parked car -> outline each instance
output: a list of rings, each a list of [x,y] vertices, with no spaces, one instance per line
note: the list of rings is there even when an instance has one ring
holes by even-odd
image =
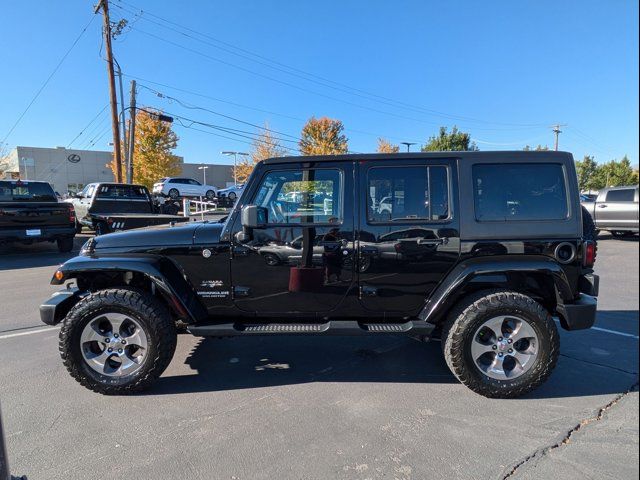
[[[119,183],[92,183],[85,186],[83,190],[67,201],[74,205],[77,216],[76,227],[79,233],[84,225],[94,230],[98,236],[111,232],[149,226],[188,221],[187,217],[168,214],[159,214],[149,193],[145,186]]]
[[[164,195],[174,199],[181,197],[205,197],[210,200],[216,199],[217,190],[216,187],[209,185],[204,185],[196,180],[190,178],[176,177],[168,177],[161,179],[153,185],[152,192],[158,195]]]
[[[453,374],[470,389],[486,397],[509,398],[520,396],[543,384],[558,361],[560,342],[554,316],[565,330],[589,329],[595,321],[599,279],[593,272],[597,245],[589,239],[589,224],[583,219],[573,157],[566,152],[443,152],[275,158],[260,162],[245,189],[242,201],[222,223],[194,222],[168,229],[125,232],[93,238],[77,256],[56,269],[51,283],[58,286],[70,282],[77,286],[60,291],[40,307],[41,321],[52,326],[62,322],[58,347],[68,372],[83,386],[103,394],[127,394],[150,386],[168,366],[176,347],[176,323],[185,322],[191,335],[216,337],[266,335],[406,335],[421,339],[440,338],[444,357]],[[293,209],[284,204],[282,193],[298,189],[310,192],[321,189],[332,201],[330,210],[309,195],[289,196],[285,200],[302,202]],[[292,266],[290,252],[275,261],[264,261],[264,248],[276,243],[299,252],[299,260]],[[403,202],[391,202],[392,210],[379,214],[379,199],[402,196]],[[362,271],[359,259],[375,253],[374,268]],[[387,257],[382,255],[388,246],[395,252]]]
[[[74,207],[68,203],[60,202],[50,184],[45,182],[13,180],[0,180],[0,244],[15,242],[26,244],[38,242],[56,242],[59,252],[68,252],[72,250],[74,241],[76,218]]]
[[[591,215],[597,229],[610,231],[615,236],[622,236],[636,234],[639,232],[639,190],[638,186],[627,186],[625,187],[614,187],[602,189],[594,201],[582,201],[582,205]]]
[[[244,184],[237,185],[218,190],[217,195],[220,198],[228,198],[231,202],[235,202],[241,195],[244,187]]]

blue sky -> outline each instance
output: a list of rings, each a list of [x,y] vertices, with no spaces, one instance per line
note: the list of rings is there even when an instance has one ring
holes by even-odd
[[[170,101],[141,86],[138,103],[250,136],[265,121],[292,148],[306,119],[313,115],[342,119],[352,151],[371,152],[379,135],[395,141],[425,142],[442,125],[469,131],[481,150],[522,148],[526,144],[553,145],[552,123],[564,123],[559,146],[579,158],[590,153],[600,162],[627,154],[635,165],[638,161],[638,2],[630,0],[592,1],[380,1],[376,0],[274,1],[186,1],[112,0],[112,19],[127,18],[133,26],[114,43],[114,53],[125,74],[125,91],[132,77],[143,79],[139,83],[183,102]],[[88,125],[88,129],[70,146],[109,149],[110,136],[106,109],[99,114],[108,102],[106,67],[101,57],[100,17],[96,17],[34,104],[8,138],[8,146],[66,146]],[[0,53],[4,69],[0,79],[0,142],[71,44],[93,16],[91,0],[27,1],[3,2]],[[229,163],[220,150],[249,150],[248,138],[196,124],[184,121],[174,127],[180,138],[177,152],[190,162]]]

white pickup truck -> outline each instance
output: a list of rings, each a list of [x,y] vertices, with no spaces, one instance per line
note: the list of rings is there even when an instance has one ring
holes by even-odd
[[[595,201],[583,201],[582,204],[589,212],[592,216],[597,230],[608,230],[615,236],[621,236],[637,234],[639,230],[639,190],[638,186],[627,186],[623,187],[614,187],[601,189]]]

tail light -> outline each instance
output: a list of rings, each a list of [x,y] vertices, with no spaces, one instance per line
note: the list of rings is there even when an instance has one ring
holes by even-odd
[[[595,263],[597,252],[596,243],[592,241],[585,241],[584,246],[583,265],[586,267],[592,267]]]
[[[70,204],[69,211],[69,222],[75,224],[76,222],[76,216],[74,207],[71,205]]]

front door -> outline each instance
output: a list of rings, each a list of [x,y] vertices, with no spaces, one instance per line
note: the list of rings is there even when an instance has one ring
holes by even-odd
[[[239,215],[231,229],[232,252],[231,273],[235,306],[246,312],[256,312],[263,316],[297,315],[320,315],[330,312],[338,307],[354,284],[354,246],[353,199],[354,191],[352,162],[335,162],[271,165],[264,172],[254,187],[243,196],[243,203],[266,208],[267,215],[265,228],[253,229],[247,238],[239,239],[237,233],[243,231]]]
[[[360,189],[359,272],[360,300],[365,308],[374,313],[384,312],[400,316],[415,316],[424,304],[426,299],[457,261],[460,253],[459,223],[454,206],[456,187],[456,164],[454,159],[397,159],[392,165],[388,162],[374,161],[363,163],[359,166]]]

